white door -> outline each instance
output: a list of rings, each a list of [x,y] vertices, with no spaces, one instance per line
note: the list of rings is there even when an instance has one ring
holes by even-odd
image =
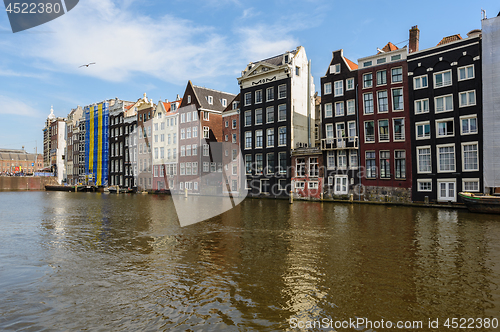
[[[447,180],[438,180],[438,201],[445,202],[456,202],[456,180],[451,181]]]
[[[339,195],[343,195],[348,194],[348,176],[346,175],[338,175],[336,176],[335,177],[335,181],[334,194]]]

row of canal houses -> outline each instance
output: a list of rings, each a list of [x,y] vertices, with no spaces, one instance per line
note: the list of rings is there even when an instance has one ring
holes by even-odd
[[[321,80],[320,96],[315,92],[310,63],[303,47],[273,57],[248,64],[237,79],[241,90],[237,95],[194,85],[189,81],[183,95],[155,104],[144,95],[134,103],[115,99],[73,110],[67,117],[68,139],[66,165],[68,183],[92,181],[99,185],[116,185],[143,190],[187,190],[192,194],[201,193],[201,181],[225,181],[225,191],[236,192],[246,188],[251,196],[289,196],[316,198],[349,198],[357,200],[408,202],[457,202],[459,191],[490,192],[496,187],[485,182],[483,155],[494,150],[494,144],[484,145],[483,109],[489,107],[490,123],[498,122],[493,102],[483,102],[483,86],[493,87],[498,84],[493,76],[483,80],[482,60],[484,52],[497,53],[496,35],[474,29],[464,38],[457,34],[443,38],[435,47],[419,51],[420,30],[415,26],[410,29],[408,45],[400,49],[390,42],[373,55],[358,59],[357,63],[346,58],[342,49],[333,52],[331,62]],[[483,25],[500,26],[499,17],[483,21]],[[224,175],[210,179],[204,175],[219,173]],[[486,46],[482,43],[484,38],[494,39]],[[490,168],[497,168],[493,159]]]

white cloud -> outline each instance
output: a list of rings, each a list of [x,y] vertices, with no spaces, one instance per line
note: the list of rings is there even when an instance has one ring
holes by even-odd
[[[4,69],[0,68],[0,76],[20,77],[25,77],[34,78],[43,79],[47,78],[47,75],[42,75],[29,73],[25,73],[12,70],[8,69]]]
[[[0,95],[0,114],[8,114],[24,116],[28,116],[35,117],[39,116],[37,110],[23,102],[6,96]]]

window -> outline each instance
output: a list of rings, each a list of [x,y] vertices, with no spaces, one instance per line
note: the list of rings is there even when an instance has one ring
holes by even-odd
[[[286,109],[286,105],[284,104],[282,104],[278,106],[278,121],[285,121],[286,119],[286,114],[287,110]]]
[[[451,85],[452,84],[451,77],[451,70],[446,70],[448,71],[445,71],[437,73],[434,74],[434,88],[438,88]]]
[[[198,120],[197,111],[193,111],[192,114],[193,121],[197,121]],[[172,124],[173,126],[173,123]]]
[[[203,129],[203,138],[209,138],[209,128],[208,126],[204,126]]]
[[[236,129],[237,127],[237,121],[238,120],[234,119],[232,121],[232,129]]]
[[[249,111],[245,111],[245,126],[251,126],[252,122],[252,117],[250,109]]]
[[[272,87],[266,89],[266,101],[270,101],[274,100],[274,88]]]
[[[279,146],[282,146],[287,144],[286,127],[280,127],[278,128],[279,138]]]
[[[397,67],[399,68],[394,68],[391,70],[392,76],[392,83],[396,83],[404,81],[403,80],[403,72],[402,67]]]
[[[306,170],[305,165],[306,165],[305,158],[297,158],[296,161],[296,176],[299,177],[304,177],[305,175]]]
[[[319,167],[318,158],[316,157],[310,157],[309,160],[309,176],[312,177],[319,177]]]
[[[262,90],[258,90],[256,91],[255,92],[255,101],[256,105],[258,103],[262,103]]]
[[[343,94],[343,81],[338,81],[334,82],[334,95],[335,97],[344,95]]]
[[[417,181],[417,191],[422,192],[432,192],[432,180],[430,179],[420,179],[418,180]]]
[[[203,156],[209,156],[209,146],[208,144],[204,144],[203,147]]]
[[[354,137],[356,136],[356,122],[354,121],[349,121],[348,124],[348,134],[349,140],[350,142],[354,141]]]
[[[257,154],[255,155],[256,161],[256,174],[262,174],[263,170],[263,155],[261,154]]]
[[[216,172],[216,164],[215,162],[211,162],[210,165],[210,172]]]
[[[372,61],[367,61],[363,62],[363,67],[368,67],[372,65]]]
[[[395,55],[391,56],[391,61],[393,61],[400,60],[401,58],[401,54],[397,54],[399,55]]]
[[[185,123],[185,113],[184,113],[182,114],[181,115],[181,123]]]
[[[237,164],[233,164],[232,167],[232,175],[238,175],[238,168]],[[235,181],[237,180],[232,180]],[[232,189],[235,190],[237,189]]]
[[[365,142],[375,142],[374,123],[374,121],[367,121],[363,124],[365,124]]]
[[[353,99],[347,101],[347,115],[351,115],[355,114],[355,100]]]
[[[187,128],[186,131],[186,137],[187,139],[191,138],[191,128]]]
[[[238,134],[234,133],[232,135],[232,143],[237,143],[237,135]]]
[[[397,119],[393,119],[394,141],[404,141],[405,139],[405,131],[404,118],[399,118]]]
[[[344,102],[336,102],[335,105],[335,116],[344,116]]]
[[[274,128],[271,128],[267,129],[267,147],[273,147],[274,145]]]
[[[274,121],[274,107],[267,107],[266,110],[266,122],[269,123],[273,123]]]
[[[180,175],[185,175],[185,163],[180,163]]]
[[[267,161],[266,165],[267,163],[266,172],[268,174],[273,174],[274,172],[275,167],[274,158],[274,153],[269,153],[266,155]]]
[[[358,154],[357,150],[350,150],[350,168],[353,169],[357,169],[358,167]]]
[[[286,85],[279,85],[278,88],[278,99],[283,99],[287,97]]]
[[[198,136],[198,127],[194,127],[192,128],[192,132],[193,138],[199,137]]]
[[[373,104],[373,95],[372,93],[368,93],[363,95],[364,109],[364,114],[372,114],[374,113]]]
[[[383,85],[387,84],[387,71],[385,70],[381,70],[376,73],[377,82],[377,86]]]
[[[154,158],[157,159],[158,159],[159,155],[159,150],[156,146],[154,149]]]
[[[417,140],[422,139],[426,139],[430,138],[430,122],[426,121],[428,122],[424,122],[416,123],[416,138]]]
[[[228,128],[229,126],[229,121],[225,121],[225,127]]]
[[[415,103],[415,114],[428,113],[429,111],[429,100],[427,99],[423,99],[419,100],[416,100]]]
[[[305,182],[301,181],[297,181],[296,183],[295,181],[295,189],[302,190],[306,189],[305,188]]]
[[[333,124],[326,124],[325,128],[326,130],[326,138],[334,138]]]
[[[263,118],[262,109],[256,109],[255,112],[255,125],[259,125],[263,123]]]
[[[403,98],[403,89],[401,88],[397,89],[393,89],[392,91],[393,97],[393,109],[394,111],[398,111],[403,110],[404,103]]]
[[[463,107],[476,105],[475,90],[470,90],[472,91],[460,92],[459,95],[459,107]]]
[[[414,90],[425,88],[429,87],[428,86],[428,80],[427,75],[425,75],[423,76],[415,77],[414,80]]]
[[[182,157],[185,156],[185,146],[181,146],[181,155]]]
[[[191,162],[187,162],[186,165],[186,175],[191,175],[192,173],[192,171]]]
[[[336,74],[340,73],[341,69],[341,66],[339,62],[338,64],[332,65],[330,67],[330,74]]]
[[[347,154],[346,150],[339,150],[337,153],[338,164],[337,164],[339,169],[346,169],[347,167]]]
[[[459,67],[458,70],[458,80],[460,81],[474,78],[474,65],[470,65],[470,66]]]
[[[164,142],[165,140],[165,134],[161,134],[160,137],[160,142]],[[128,138],[126,138],[126,145],[128,145]]]
[[[477,142],[473,142],[471,143],[462,143],[463,161],[463,171],[477,171],[479,170],[478,161],[478,146]]]
[[[180,138],[181,140],[185,139],[185,129],[181,129],[181,134]]]
[[[479,179],[463,179],[462,181],[462,185],[463,191],[470,192],[479,192]]]
[[[327,165],[328,169],[334,169],[335,167],[335,156],[334,151],[328,151],[327,156]]]
[[[406,158],[405,151],[403,150],[401,151],[395,151],[395,178],[398,179],[405,179],[406,177]]]
[[[455,170],[455,149],[454,145],[444,145],[440,146],[437,146],[438,156],[438,172],[454,172]]]
[[[287,163],[286,152],[279,152],[278,155],[279,168],[279,172],[282,174],[287,173]]]
[[[245,155],[245,166],[246,174],[252,174],[252,155]]]
[[[366,177],[369,178],[376,178],[376,169],[375,160],[376,156],[374,151],[367,151],[366,154]]]
[[[464,135],[472,134],[476,134],[478,133],[477,124],[477,118],[474,114],[474,116],[466,117],[461,117],[461,134]]]
[[[333,104],[329,103],[324,105],[325,109],[324,108],[325,114],[325,118],[331,118],[333,113],[332,112],[332,105]]]
[[[372,73],[368,73],[363,75],[363,88],[371,88],[372,86],[373,80]]]
[[[191,145],[187,145],[186,148],[186,156],[191,156]]]
[[[449,111],[453,111],[453,102],[452,95],[447,95],[445,96],[436,97],[435,100],[435,111],[436,113]]]
[[[188,104],[191,103],[191,97],[189,94],[187,97],[187,102]]]
[[[205,121],[209,121],[209,112],[205,111],[203,113],[203,120]]]
[[[193,144],[192,147],[192,153],[193,155],[197,155],[198,154],[197,151],[197,144]]]
[[[354,90],[354,78],[350,78],[346,79],[346,91],[353,90]]]
[[[431,164],[431,150],[430,146],[426,146],[424,147],[417,147],[417,169],[418,173],[431,173],[432,169]]]
[[[186,113],[186,122],[191,122],[191,117],[192,113],[191,112],[187,112],[189,113]]]
[[[389,129],[389,122],[386,118],[385,120],[380,120],[378,121],[379,137],[379,141],[381,142],[390,140]]]
[[[262,148],[263,146],[263,131],[261,130],[257,130],[256,132],[255,130],[255,135],[256,139],[255,148]]]
[[[324,92],[325,96],[327,94],[331,94],[332,92],[332,86],[330,82],[329,83],[325,83],[324,86]]]
[[[238,154],[238,150],[234,149],[232,151],[232,161],[236,161]]]
[[[449,119],[436,120],[437,136],[438,137],[447,137],[454,136],[454,122],[453,118],[449,118]]]
[[[251,131],[247,131],[246,133],[245,131],[245,149],[251,149],[252,147],[252,133]]]
[[[380,177],[383,178],[389,178],[391,177],[390,168],[390,151],[380,151]]]
[[[342,138],[345,137],[345,125],[342,121],[342,123],[336,123],[336,137],[338,138]],[[338,147],[342,146],[346,146],[345,145],[342,139],[340,139],[337,144],[338,146]]]
[[[245,94],[245,106],[251,105],[251,99],[252,97],[250,92],[246,93]]]
[[[379,91],[377,92],[378,108],[378,113],[384,113],[388,112],[388,98],[387,91],[383,90],[385,91]]]

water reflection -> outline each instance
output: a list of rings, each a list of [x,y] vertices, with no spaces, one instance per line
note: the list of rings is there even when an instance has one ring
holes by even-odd
[[[252,330],[267,331],[288,330],[290,319],[313,320],[328,318],[336,320],[363,317],[373,320],[424,320],[430,318],[498,316],[500,301],[498,282],[500,278],[500,217],[477,215],[462,211],[379,206],[296,202],[292,206],[285,201],[248,199],[230,211],[199,224],[181,228],[170,197],[150,195],[112,195],[76,193],[43,193],[3,193],[0,202],[0,313],[0,330],[18,330],[29,327],[34,330],[98,330],[229,331]],[[22,202],[30,201],[30,210],[22,209]]]

